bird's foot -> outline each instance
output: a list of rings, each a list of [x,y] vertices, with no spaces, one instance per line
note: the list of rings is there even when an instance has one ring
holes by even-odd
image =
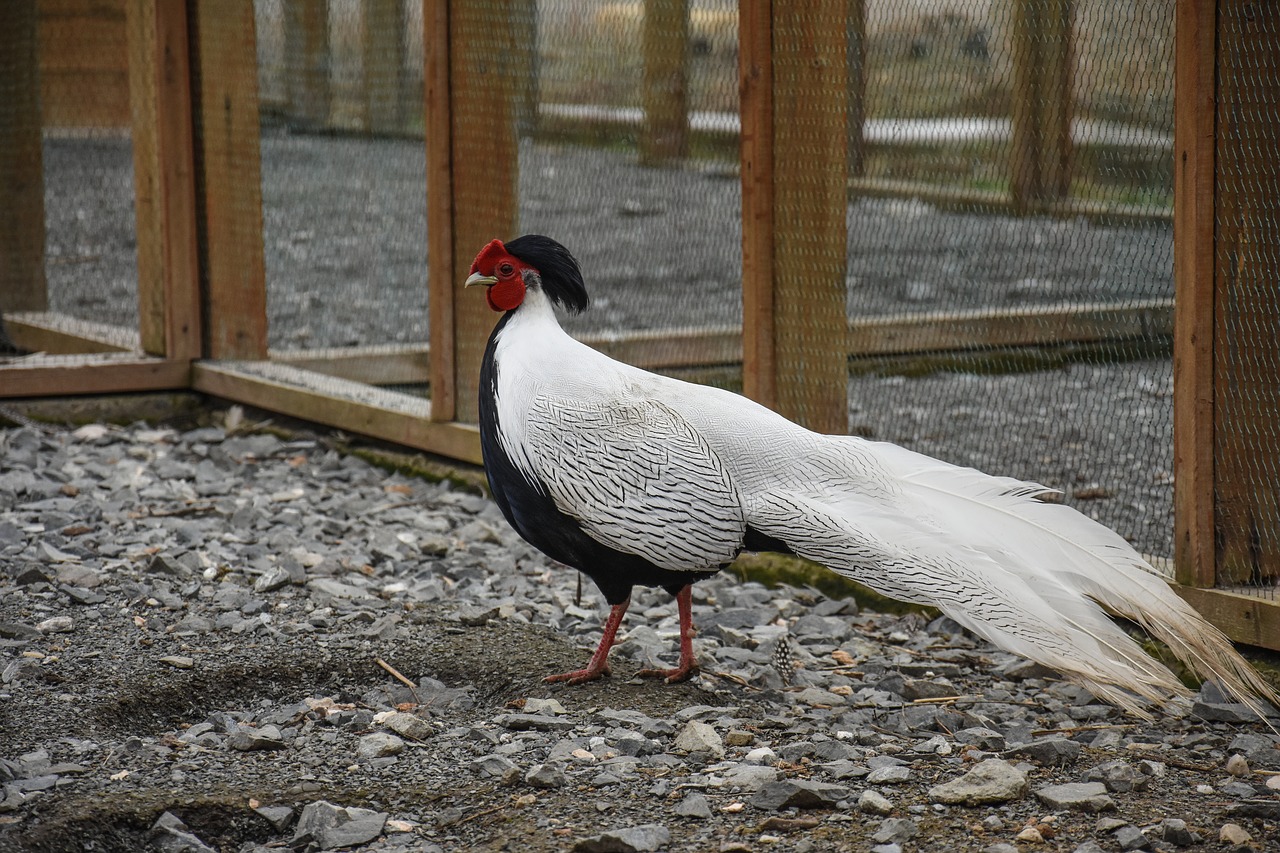
[[[671,684],[682,682],[691,679],[699,670],[699,666],[695,661],[685,662],[673,669],[646,669],[636,672],[637,677],[663,679],[666,683]]]
[[[606,664],[602,666],[590,666],[579,670],[547,676],[543,679],[544,683],[566,683],[570,685],[580,684],[600,679],[600,678],[611,675],[610,667]]]

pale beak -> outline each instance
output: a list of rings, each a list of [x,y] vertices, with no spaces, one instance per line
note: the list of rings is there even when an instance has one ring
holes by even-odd
[[[477,285],[491,286],[497,283],[497,278],[492,276],[485,276],[478,272],[471,274],[465,282],[464,287],[469,287]]]

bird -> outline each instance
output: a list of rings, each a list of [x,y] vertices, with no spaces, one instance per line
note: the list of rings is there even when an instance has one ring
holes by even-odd
[[[1189,689],[1110,617],[1125,617],[1162,641],[1189,667],[1262,716],[1278,696],[1218,630],[1181,599],[1122,536],[1061,502],[1043,485],[951,464],[891,443],[813,432],[740,394],[652,373],[610,358],[566,334],[557,315],[587,310],[590,298],[578,262],[566,247],[545,235],[529,234],[506,241],[494,239],[478,252],[463,287],[483,286],[488,306],[500,315],[488,340],[480,368],[478,402],[481,451],[491,493],[508,522],[532,547],[591,578],[610,606],[600,642],[585,668],[546,677],[547,682],[585,683],[611,674],[608,657],[636,586],[663,588],[675,597],[679,624],[679,661],[673,669],[642,669],[637,675],[679,682],[699,672],[693,648],[691,585],[722,570],[743,552],[779,552],[805,558],[891,598],[935,608],[992,644],[1046,666],[1100,698],[1146,720],[1155,706],[1189,698]]]

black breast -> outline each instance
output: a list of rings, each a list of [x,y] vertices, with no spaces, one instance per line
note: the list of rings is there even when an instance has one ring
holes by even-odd
[[[620,603],[628,597],[633,586],[662,586],[673,594],[686,584],[713,574],[705,572],[675,573],[663,570],[644,558],[608,547],[587,535],[576,520],[558,509],[542,484],[516,467],[500,444],[497,399],[498,365],[495,358],[495,341],[511,316],[507,314],[499,322],[490,337],[481,366],[479,402],[479,423],[483,458],[487,477],[492,494],[507,520],[524,539],[551,558],[580,570],[591,577],[611,605]]]

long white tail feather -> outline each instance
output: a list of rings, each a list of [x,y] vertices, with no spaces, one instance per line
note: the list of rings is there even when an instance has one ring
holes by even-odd
[[[1107,615],[1129,618],[1158,639],[1201,677],[1215,680],[1229,694],[1265,718],[1264,701],[1280,705],[1276,692],[1238,655],[1227,638],[1173,592],[1166,581],[1121,536],[1070,507],[1038,499],[1052,490],[1036,484],[953,466],[893,445],[835,437],[806,463],[831,469],[811,486],[783,488],[745,496],[748,523],[785,541],[797,553],[891,597],[935,606],[980,637],[1057,670],[1105,700],[1141,717],[1151,716],[1143,701],[1160,704],[1189,695],[1185,687]],[[870,476],[890,484],[891,500],[839,484],[866,481],[868,460],[881,468]]]

